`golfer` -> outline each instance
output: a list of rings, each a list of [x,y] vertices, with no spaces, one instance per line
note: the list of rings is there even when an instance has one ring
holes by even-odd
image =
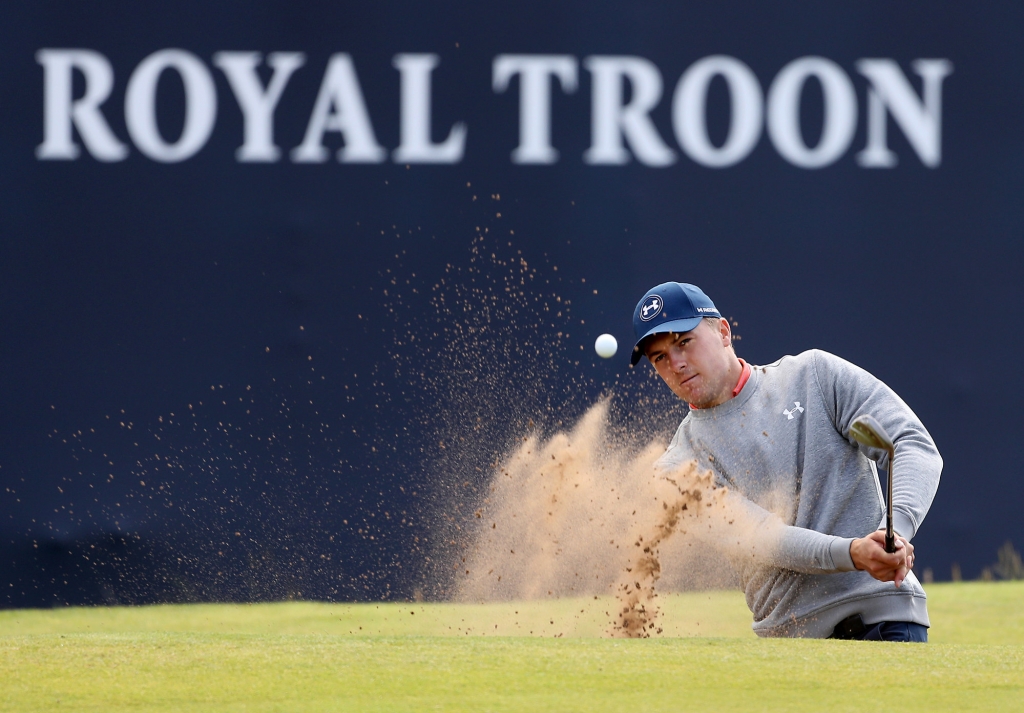
[[[814,349],[764,366],[751,366],[735,355],[729,323],[705,294],[695,285],[669,282],[650,289],[635,307],[634,328],[637,340],[632,356],[633,366],[645,356],[671,390],[691,407],[657,466],[671,470],[691,460],[714,473],[717,483],[742,496],[742,505],[767,539],[735,559],[757,635],[769,637],[806,637],[927,642],[928,617],[925,593],[912,572],[915,550],[911,542],[927,512],[938,485],[943,462],[929,434],[912,410],[886,385],[862,369],[827,352]],[[863,413],[873,416],[891,436],[895,445],[893,499],[896,552],[889,555],[884,549],[885,506],[875,467],[887,467],[888,453],[858,444],[850,434],[850,424]]]

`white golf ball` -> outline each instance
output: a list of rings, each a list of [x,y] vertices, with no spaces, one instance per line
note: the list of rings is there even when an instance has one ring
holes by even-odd
[[[602,334],[595,340],[595,350],[598,355],[603,358],[611,358],[617,353],[617,340],[610,334]]]

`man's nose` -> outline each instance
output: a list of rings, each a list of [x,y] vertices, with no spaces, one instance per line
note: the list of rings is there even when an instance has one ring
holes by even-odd
[[[681,349],[672,349],[669,354],[671,367],[675,371],[680,371],[684,369],[686,365],[685,355]]]

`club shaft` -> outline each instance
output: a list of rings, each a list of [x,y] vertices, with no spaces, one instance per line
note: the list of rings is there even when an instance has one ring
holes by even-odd
[[[886,505],[886,519],[885,550],[888,554],[896,551],[893,524],[893,503],[892,499],[893,489],[893,471],[894,449],[889,451]]]

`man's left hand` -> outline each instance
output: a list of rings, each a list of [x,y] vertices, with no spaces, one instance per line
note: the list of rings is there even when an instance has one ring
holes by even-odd
[[[884,530],[878,530],[865,537],[854,540],[851,546],[850,552],[856,568],[867,572],[874,578],[880,581],[893,581],[896,587],[900,586],[914,565],[914,546],[903,537],[896,535],[896,552],[887,554],[884,549],[885,537]]]

